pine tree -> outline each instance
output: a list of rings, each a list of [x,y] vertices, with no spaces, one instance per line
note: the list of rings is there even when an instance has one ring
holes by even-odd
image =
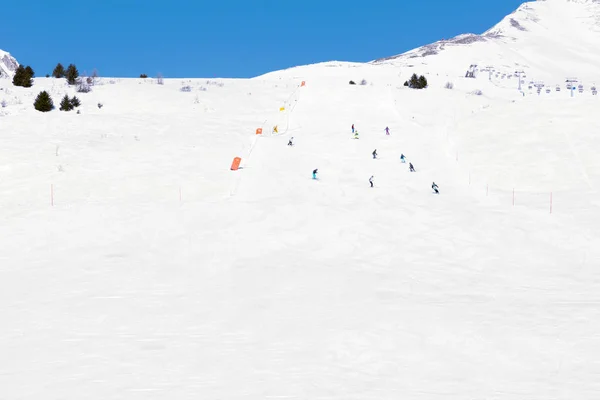
[[[47,112],[53,110],[54,106],[53,102],[50,96],[47,91],[43,91],[38,94],[34,103],[34,108],[39,111],[43,112]]]
[[[70,64],[67,69],[65,75],[70,86],[71,85],[75,85],[77,82],[77,78],[79,77],[79,73],[75,65],[74,64]]]
[[[56,78],[64,78],[65,76],[65,70],[61,63],[58,63],[52,73],[52,76]]]
[[[416,74],[416,73],[412,75],[409,81],[409,87],[412,88],[418,88],[419,82],[418,78]]]
[[[26,72],[29,77],[29,78],[33,78],[35,75],[34,71],[33,70],[30,66],[27,66],[25,69]]]
[[[13,85],[17,86],[26,87],[31,87],[33,84],[33,80],[32,80],[34,73],[30,66],[24,67],[20,64],[17,69],[13,78]]]
[[[418,88],[421,89],[423,89],[427,87],[428,85],[427,79],[422,75],[421,75],[418,80],[418,84],[419,84]]]
[[[19,65],[15,72],[14,76],[13,77],[13,85],[16,86],[20,86],[22,85],[23,77],[24,77],[26,73],[25,68],[21,65]]]
[[[74,108],[79,107],[81,104],[80,100],[75,96],[70,100],[71,107],[72,106]]]
[[[73,106],[70,99],[69,99],[68,95],[65,95],[61,101],[59,110],[60,109],[62,111],[71,111],[73,108]]]

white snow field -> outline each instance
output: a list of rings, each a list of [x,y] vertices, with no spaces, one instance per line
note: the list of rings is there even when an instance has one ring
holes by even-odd
[[[365,64],[331,62],[281,71],[248,80],[165,79],[164,86],[151,79],[101,79],[92,92],[79,94],[82,111],[39,113],[31,105],[39,90],[49,90],[57,107],[63,94],[76,94],[61,80],[40,78],[31,89],[14,88],[8,80],[0,80],[0,146],[0,399],[212,399],[235,400],[292,399],[597,400],[600,396],[600,202],[597,191],[600,184],[598,97],[586,90],[571,97],[560,71],[548,73],[563,89],[539,95],[525,83],[524,95],[516,89],[516,79],[464,78],[464,72],[448,72],[442,63],[426,71],[430,86],[421,92],[401,85],[416,69],[389,62]],[[416,168],[412,174],[399,158],[402,152]],[[229,170],[235,156],[242,157],[242,169]],[[441,187],[439,196],[430,191],[433,180]],[[319,168],[319,180],[310,179],[314,168]],[[361,137],[352,139],[353,122]],[[450,79],[455,89],[443,88]]]

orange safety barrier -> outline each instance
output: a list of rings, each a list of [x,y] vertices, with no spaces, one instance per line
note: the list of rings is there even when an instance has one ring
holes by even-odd
[[[231,166],[231,170],[236,171],[234,170],[238,170],[241,162],[241,158],[239,157],[235,157],[233,161]]]
[[[302,81],[301,84],[301,86],[305,86],[305,81]]]
[[[257,128],[256,130],[256,134],[258,135],[262,134],[262,128]]]

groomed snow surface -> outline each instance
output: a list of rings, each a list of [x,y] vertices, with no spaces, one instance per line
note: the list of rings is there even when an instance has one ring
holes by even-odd
[[[82,111],[40,113],[32,110],[33,99],[42,88],[50,91],[57,107],[64,93],[75,94],[62,80],[37,78],[32,89],[15,88],[2,80],[0,128],[0,399],[218,399],[229,400],[298,399],[597,400],[600,395],[600,266],[598,186],[600,182],[598,98],[589,92],[518,93],[515,82],[430,75],[428,90],[416,91],[401,86],[413,71],[386,65],[329,63],[270,74],[250,80],[184,80],[103,79],[89,94],[79,94]],[[235,156],[242,157],[242,170],[228,170]],[[416,168],[413,174],[399,159],[402,152]],[[354,122],[361,139],[353,140],[350,128]],[[441,195],[431,194],[433,180],[440,186]],[[442,88],[448,79],[454,82],[454,90]],[[314,168],[319,168],[318,181],[310,179]],[[180,86],[191,85],[191,92],[180,92]],[[365,78],[368,85],[348,85]],[[293,135],[295,147],[285,145]],[[275,124],[280,134],[270,135]]]

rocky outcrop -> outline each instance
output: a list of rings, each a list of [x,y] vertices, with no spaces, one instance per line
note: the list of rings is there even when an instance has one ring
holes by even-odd
[[[16,59],[6,52],[0,50],[0,78],[11,79],[15,71],[19,65]]]

